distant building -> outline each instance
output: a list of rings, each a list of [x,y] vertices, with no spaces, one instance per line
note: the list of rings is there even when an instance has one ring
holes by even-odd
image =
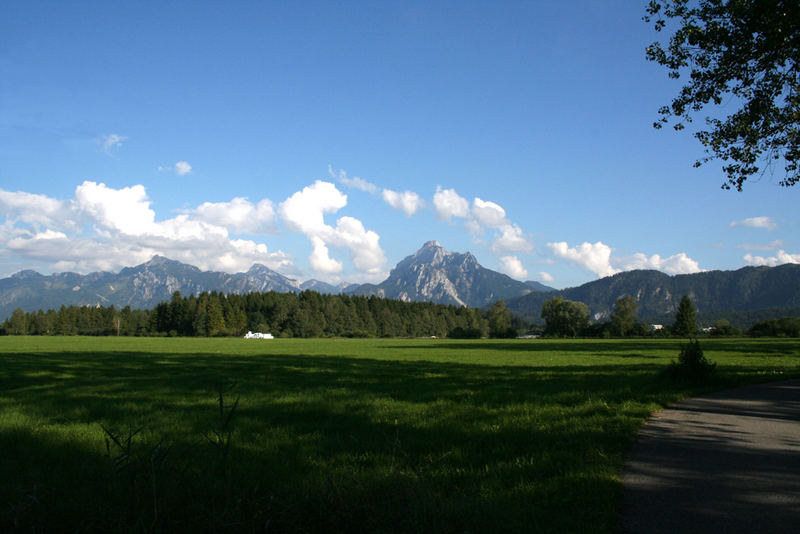
[[[244,339],[274,339],[273,335],[269,333],[254,333],[250,331],[248,331],[248,333],[244,335]]]
[[[660,324],[651,324],[650,326],[652,331],[653,330],[656,331],[661,330],[665,327],[664,326]]]

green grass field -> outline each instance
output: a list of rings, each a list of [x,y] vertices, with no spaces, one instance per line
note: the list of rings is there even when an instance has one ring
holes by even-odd
[[[472,341],[375,339],[359,340],[284,340],[27,337],[1,337],[0,342],[0,531],[40,532],[616,532],[620,492],[619,472],[624,454],[648,415],[676,399],[711,389],[800,376],[800,343],[796,340],[712,340],[701,342],[706,355],[719,366],[714,384],[703,387],[669,383],[658,374],[679,353],[679,340]]]

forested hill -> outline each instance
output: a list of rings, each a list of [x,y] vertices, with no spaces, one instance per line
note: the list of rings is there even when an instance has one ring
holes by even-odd
[[[594,320],[608,318],[617,298],[626,294],[636,298],[639,305],[638,314],[642,320],[661,319],[673,316],[683,295],[688,295],[699,313],[760,310],[769,308],[778,309],[800,308],[800,264],[786,264],[775,267],[746,267],[733,271],[711,271],[685,275],[670,276],[658,271],[640,270],[625,272],[591,282],[577,287],[545,293],[532,293],[523,297],[506,301],[508,308],[523,317],[538,318],[544,301],[556,295],[561,295],[566,299],[586,303]]]

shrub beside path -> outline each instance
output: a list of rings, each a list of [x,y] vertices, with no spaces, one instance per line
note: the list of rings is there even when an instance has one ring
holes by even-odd
[[[800,379],[744,387],[685,400],[657,413],[645,424],[625,461],[622,478],[623,499],[619,531],[626,533],[722,532],[729,533],[800,533]]]

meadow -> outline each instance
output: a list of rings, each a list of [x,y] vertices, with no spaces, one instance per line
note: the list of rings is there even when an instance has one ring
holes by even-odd
[[[34,532],[615,532],[621,492],[619,477],[623,457],[648,415],[679,398],[709,390],[800,376],[800,340],[728,339],[701,341],[706,356],[718,365],[715,381],[702,386],[668,381],[659,374],[678,353],[681,340],[577,340],[303,339],[257,340],[189,338],[0,337],[0,531]]]

